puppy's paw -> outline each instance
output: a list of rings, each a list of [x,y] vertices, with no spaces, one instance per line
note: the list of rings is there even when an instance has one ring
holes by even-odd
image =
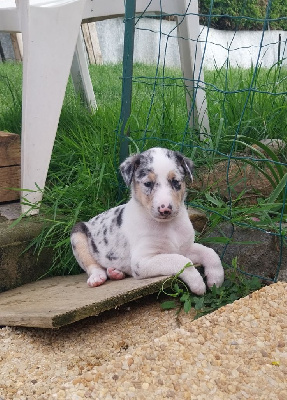
[[[125,278],[125,273],[115,268],[109,267],[107,270],[107,274],[110,279],[113,280],[120,280]]]
[[[216,287],[220,287],[222,284],[224,280],[224,270],[222,266],[223,265],[221,265],[217,267],[212,269],[207,272],[206,271],[207,285],[210,289],[215,283]]]
[[[199,295],[203,295],[206,291],[206,286],[200,273],[193,267],[192,266],[190,270],[188,269],[180,276],[188,286],[191,291],[195,294]]]
[[[99,270],[97,269],[92,272],[87,281],[88,286],[91,287],[96,287],[102,285],[107,279],[107,273],[103,270]]]
[[[205,294],[206,290],[206,286],[202,278],[200,278],[202,279],[197,281],[199,282],[192,282],[192,284],[189,284],[189,287],[190,289],[194,294],[201,295]]]

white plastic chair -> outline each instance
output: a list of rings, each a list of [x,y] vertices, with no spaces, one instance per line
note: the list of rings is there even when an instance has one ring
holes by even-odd
[[[15,32],[23,32],[23,80],[22,113],[21,166],[21,176],[22,200],[26,199],[34,205],[42,200],[42,192],[36,189],[44,189],[47,174],[70,68],[75,85],[85,94],[87,103],[95,107],[95,100],[81,39],[78,35],[81,21],[100,20],[125,15],[125,0],[15,0],[0,0],[0,31]],[[199,77],[201,57],[201,48],[193,41],[184,39],[192,38],[196,39],[199,35],[199,23],[197,13],[197,0],[137,0],[136,12],[162,12],[170,14],[178,14],[179,25],[178,30],[179,45],[182,69],[185,78],[203,79],[203,71]],[[206,102],[203,90],[198,89],[196,99],[196,107],[199,121],[206,131],[210,131],[206,110]],[[22,212],[27,212],[30,207],[22,204]],[[39,212],[36,207],[30,214]],[[189,88],[193,90],[192,83],[188,83]],[[190,99],[188,95],[187,101],[190,108]],[[185,12],[191,13],[183,18]],[[197,58],[193,61],[195,52]]]
[[[23,191],[22,198],[34,204],[41,200],[42,194],[37,188],[44,188],[52,150],[68,78],[85,4],[85,0],[20,0],[15,3],[9,0],[0,0],[0,31],[22,32],[23,38],[23,80],[22,113],[21,162],[21,188],[31,190],[30,192]],[[22,206],[23,213],[29,210],[30,206]]]

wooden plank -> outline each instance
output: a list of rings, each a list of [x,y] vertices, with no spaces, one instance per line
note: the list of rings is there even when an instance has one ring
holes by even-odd
[[[93,48],[92,44],[89,30],[88,25],[87,23],[83,23],[82,26],[82,31],[86,47],[90,64],[95,64],[95,59],[94,55]]]
[[[23,59],[23,44],[22,33],[16,33],[17,40],[18,44],[21,57],[22,61]]]
[[[0,131],[0,167],[6,166],[19,165],[21,164],[21,151],[20,136],[16,134],[12,133],[4,132]]]
[[[0,202],[4,202],[18,200],[20,197],[20,191],[10,190],[6,188],[20,188],[21,168],[20,166],[21,162],[21,149],[20,136],[16,134],[5,132],[0,131]]]
[[[86,281],[87,277],[85,273],[75,276],[55,277],[42,280],[6,292],[0,293],[0,325],[5,326],[20,326],[50,328],[57,328],[91,316],[96,316],[102,312],[147,295],[158,292],[168,277],[158,277],[139,280],[130,277],[122,280],[114,281],[109,280],[103,285],[96,288],[88,288]]]
[[[20,191],[8,189],[9,188],[20,188],[21,168],[20,166],[13,166],[9,167],[0,167],[0,203],[3,202],[18,200],[20,197]]]
[[[14,51],[15,61],[21,62],[22,61],[23,51],[23,47],[22,38],[19,34],[15,33],[11,33],[10,35],[13,48]]]
[[[104,64],[103,63],[101,50],[99,42],[97,33],[96,24],[97,23],[93,22],[88,24],[88,27],[91,40],[91,45],[92,45],[95,63],[95,64],[100,65]]]

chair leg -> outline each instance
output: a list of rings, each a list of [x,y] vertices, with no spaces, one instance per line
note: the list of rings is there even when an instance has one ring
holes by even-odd
[[[41,201],[55,137],[66,87],[82,16],[85,0],[75,0],[71,2],[55,6],[30,6],[20,9],[24,51],[23,68],[22,124],[21,177],[22,201],[36,204]],[[22,204],[22,212],[26,212],[30,209],[30,205]],[[31,210],[30,215],[38,212],[37,208]]]
[[[75,91],[79,93],[83,101],[91,111],[97,109],[96,101],[89,72],[88,65],[84,50],[84,46],[81,29],[80,30],[77,40],[76,49],[73,58],[71,70],[71,75]]]
[[[204,87],[204,74],[202,64],[202,57],[201,44],[197,40],[200,34],[198,11],[198,1],[192,1],[188,6],[189,0],[181,0],[182,14],[187,13],[187,15],[178,17],[178,25],[179,47],[182,72],[185,79],[185,85],[187,89],[187,94],[186,98],[188,110],[190,111],[193,104],[193,99],[195,95],[194,108],[190,120],[190,125],[199,127],[200,131],[206,133],[210,133],[209,121],[207,111],[207,105]],[[201,139],[205,136],[201,135]]]

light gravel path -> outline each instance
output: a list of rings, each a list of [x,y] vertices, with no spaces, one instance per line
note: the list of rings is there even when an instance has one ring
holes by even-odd
[[[197,320],[192,322],[192,314],[181,314],[177,320],[174,310],[162,312],[154,296],[106,313],[99,317],[86,320],[56,331],[24,328],[0,328],[0,399],[29,400],[65,399],[69,400],[92,399],[150,399],[229,400],[238,399],[287,400],[287,283],[277,283],[262,289],[249,296]]]

